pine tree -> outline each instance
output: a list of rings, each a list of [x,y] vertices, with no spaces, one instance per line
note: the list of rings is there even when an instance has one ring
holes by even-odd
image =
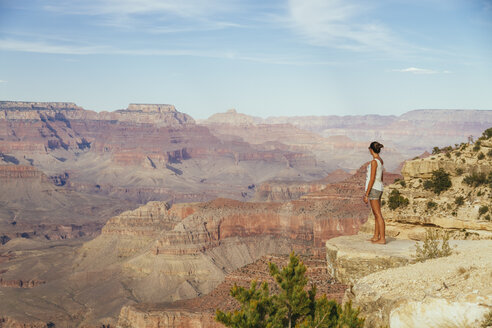
[[[217,310],[215,319],[228,327],[239,328],[282,328],[286,327],[293,328],[362,328],[365,320],[359,317],[359,310],[353,309],[350,302],[346,303],[343,308],[336,301],[327,299],[325,295],[316,299],[316,285],[312,285],[306,292],[307,279],[305,275],[306,267],[292,251],[289,264],[280,270],[276,264],[269,263],[270,274],[274,277],[279,289],[279,294],[270,295],[267,283],[262,283],[260,289],[257,289],[257,282],[253,281],[249,290],[235,285],[231,289],[231,295],[238,300],[241,306],[240,310],[227,313]]]
[[[257,281],[253,280],[249,289],[238,287],[235,283],[231,290],[230,294],[240,302],[241,306],[241,310],[227,313],[225,313],[219,310],[216,311],[216,320],[222,323],[228,327],[241,328],[266,328],[268,323],[268,317],[272,308],[268,285],[267,283],[262,283],[259,290],[257,287]]]
[[[312,288],[308,293],[305,289],[307,282],[307,278],[305,277],[306,267],[292,251],[289,264],[281,270],[273,263],[269,264],[270,273],[274,278],[280,288],[280,293],[273,296],[273,303],[277,310],[275,314],[275,323],[281,324],[281,327],[286,327],[290,328],[295,327],[298,321],[308,315],[312,310],[311,306],[312,302],[311,298],[314,299],[316,291]]]

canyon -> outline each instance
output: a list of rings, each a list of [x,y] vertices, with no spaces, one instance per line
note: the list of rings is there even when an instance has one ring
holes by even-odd
[[[68,189],[53,182],[48,176],[38,169],[29,165],[21,165],[8,164],[0,166],[0,245],[16,238],[37,238],[49,240],[78,238],[83,236],[94,237],[99,234],[102,227],[110,217],[136,206],[135,202],[127,201],[104,195],[79,193]]]
[[[205,120],[200,120],[199,123],[208,126],[213,134],[235,136],[251,143],[271,142],[270,143],[280,142],[293,147],[311,149],[318,159],[329,164],[331,170],[339,168],[354,172],[365,160],[365,152],[370,141],[377,140],[385,145],[385,166],[389,171],[396,172],[401,162],[431,150],[434,146],[441,147],[463,142],[470,136],[477,137],[492,124],[492,112],[484,110],[412,110],[399,116],[389,115],[305,116],[260,118],[244,115],[233,109],[223,113],[215,114]]]
[[[492,125],[492,111],[418,110],[398,116],[339,116],[286,118],[278,117],[263,118],[253,117],[231,110],[197,122],[171,105],[131,104],[127,108],[110,112],[94,112],[70,103],[0,102],[0,325],[11,327],[43,327],[47,325],[87,327],[156,327],[173,323],[178,327],[219,327],[212,319],[213,309],[218,306],[233,310],[236,305],[226,293],[233,283],[248,285],[252,278],[269,279],[265,274],[266,262],[285,263],[285,256],[295,249],[309,265],[311,277],[323,291],[341,302],[362,278],[344,281],[341,266],[326,256],[328,242],[347,244],[373,229],[369,208],[361,201],[368,157],[368,140],[376,138],[384,143],[385,173],[384,212],[389,236],[412,242],[423,239],[425,227],[432,226],[450,232],[455,239],[489,239],[492,228],[479,209],[488,204],[490,191],[484,186],[473,188],[463,183],[465,176],[477,171],[490,173],[490,140],[482,140],[480,153],[486,154],[480,159],[474,145],[460,144]],[[435,207],[428,208],[428,202],[436,197],[422,185],[440,167],[450,173],[453,187],[440,195]],[[410,201],[408,206],[390,210],[388,204],[391,190],[397,190]],[[409,259],[395,260],[391,254],[387,260],[368,267],[405,266]],[[445,146],[457,144],[452,151],[429,155],[434,146]],[[464,205],[454,206],[456,195],[464,197]],[[351,298],[360,305],[365,304],[356,296]]]
[[[230,141],[218,139],[204,126],[197,125],[191,117],[178,111],[171,105],[130,104],[127,109],[110,112],[95,112],[83,109],[71,103],[38,103],[0,102],[0,153],[5,154],[3,160],[14,164],[31,165],[42,171],[56,182],[76,191],[103,194],[142,203],[152,200],[169,200],[175,202],[207,200],[226,195],[239,199],[251,197],[252,193],[247,186],[269,178],[294,176],[303,179],[321,178],[327,171],[317,165],[315,157],[308,152],[291,151],[280,147],[267,147],[263,145],[253,145],[237,140]]]
[[[225,291],[232,278],[246,266],[276,254],[281,257],[294,250],[319,265],[312,267],[327,276],[324,261],[324,244],[326,240],[338,236],[356,233],[367,218],[369,208],[361,202],[365,165],[357,173],[340,182],[330,183],[325,190],[303,195],[301,199],[284,202],[249,202],[220,198],[208,202],[178,203],[155,201],[110,218],[96,238],[83,237],[69,240],[40,241],[23,238],[12,239],[0,247],[2,277],[5,281],[16,279],[45,281],[40,285],[26,289],[16,288],[2,288],[2,315],[17,322],[51,322],[62,326],[70,322],[80,326],[116,325],[127,313],[129,317],[139,317],[142,311],[149,311],[162,303],[171,304],[181,315],[172,320],[184,320],[190,316],[190,304],[206,304],[201,298],[210,293],[219,302],[228,303]],[[333,280],[326,278],[324,285],[333,297],[341,298],[345,287],[326,283]],[[211,307],[205,308],[197,318],[210,317]]]

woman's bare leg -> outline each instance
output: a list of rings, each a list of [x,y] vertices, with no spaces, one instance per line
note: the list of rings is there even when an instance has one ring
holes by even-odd
[[[368,240],[373,242],[378,240],[379,238],[379,226],[376,219],[376,214],[375,210],[372,205],[372,200],[370,200],[371,204],[372,213],[373,213],[375,220],[374,232],[374,236],[370,239]]]
[[[379,233],[379,237],[377,241],[373,241],[373,243],[384,244],[386,243],[385,234],[385,224],[384,220],[382,216],[381,209],[380,200],[376,199],[377,200],[370,200],[371,206],[372,209],[375,216],[375,219],[377,227]]]

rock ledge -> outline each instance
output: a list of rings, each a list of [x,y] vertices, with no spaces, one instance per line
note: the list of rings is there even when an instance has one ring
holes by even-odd
[[[370,243],[368,240],[372,235],[359,233],[358,235],[348,236],[344,236],[331,239],[326,242],[328,267],[334,277],[343,283],[352,284],[358,279],[375,272],[390,268],[397,267],[408,264],[411,260],[411,255],[415,250],[415,242],[408,240],[400,240],[389,238],[387,245],[379,245]]]
[[[479,323],[492,306],[492,240],[450,240],[453,251],[451,256],[430,260],[420,263],[412,263],[412,256],[415,252],[415,241],[389,238],[387,245],[374,245],[367,241],[372,235],[359,233],[359,235],[339,237],[326,241],[328,269],[342,282],[353,284],[346,292],[344,301],[352,300],[355,306],[359,306],[366,319],[366,328],[386,326],[402,328],[419,327],[478,327]],[[445,323],[452,323],[457,325],[446,326]]]

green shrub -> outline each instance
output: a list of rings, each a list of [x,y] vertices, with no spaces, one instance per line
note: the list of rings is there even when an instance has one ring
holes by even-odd
[[[478,173],[476,172],[472,172],[472,173],[466,176],[463,180],[464,183],[470,186],[475,187],[486,184],[489,182],[486,174],[482,172]]]
[[[406,182],[404,180],[400,180],[398,181],[399,183],[402,187],[406,187]]]
[[[481,152],[479,153],[477,158],[479,159],[477,160],[481,160],[485,158],[485,155]]]
[[[439,154],[441,152],[440,148],[436,146],[437,147],[433,147],[432,152],[432,154]]]
[[[426,190],[431,190],[433,186],[432,182],[429,180],[424,180],[423,183],[423,188]]]
[[[488,139],[492,137],[492,127],[490,128],[489,128],[484,131],[483,130],[482,136],[483,136]]]
[[[435,194],[439,195],[440,193],[449,189],[452,185],[449,175],[444,169],[440,168],[441,169],[435,170],[432,172],[432,176],[430,180],[426,180],[423,185],[424,189],[428,190],[432,190]]]
[[[487,154],[488,157],[492,157],[492,149],[488,151]]]
[[[464,171],[463,169],[459,167],[459,168],[456,169],[456,174],[457,176],[461,176],[462,175]]]
[[[456,151],[455,153],[456,157],[460,157],[461,156],[461,152],[460,151]]]
[[[404,207],[408,205],[409,204],[409,200],[401,195],[399,191],[395,189],[393,189],[390,194],[388,200],[388,205],[391,210],[394,210],[399,207]]]
[[[433,209],[437,207],[437,203],[433,202],[434,201],[431,201],[427,202],[427,209]]]
[[[464,203],[464,198],[463,196],[459,196],[455,198],[455,203],[458,207],[463,205]]]
[[[485,217],[484,215],[484,219],[488,221],[492,220],[491,219],[490,215],[488,213]]]
[[[490,310],[484,317],[483,322],[482,320],[480,328],[487,328],[492,326],[492,310]]]
[[[481,206],[480,205],[479,212],[479,216],[481,216],[489,211],[489,207],[485,205]]]
[[[387,201],[383,200],[382,199],[381,206],[385,206],[386,202]]]
[[[424,238],[422,246],[418,243],[415,244],[416,252],[413,256],[414,260],[418,262],[422,262],[428,259],[443,257],[451,255],[451,248],[449,244],[449,233],[444,232],[439,230],[431,229],[427,229],[425,238]]]
[[[446,152],[445,155],[448,159],[449,158],[451,157],[450,152]]]
[[[474,149],[472,150],[476,152],[480,150],[481,146],[481,142],[479,141],[477,141],[474,146],[473,148]]]

